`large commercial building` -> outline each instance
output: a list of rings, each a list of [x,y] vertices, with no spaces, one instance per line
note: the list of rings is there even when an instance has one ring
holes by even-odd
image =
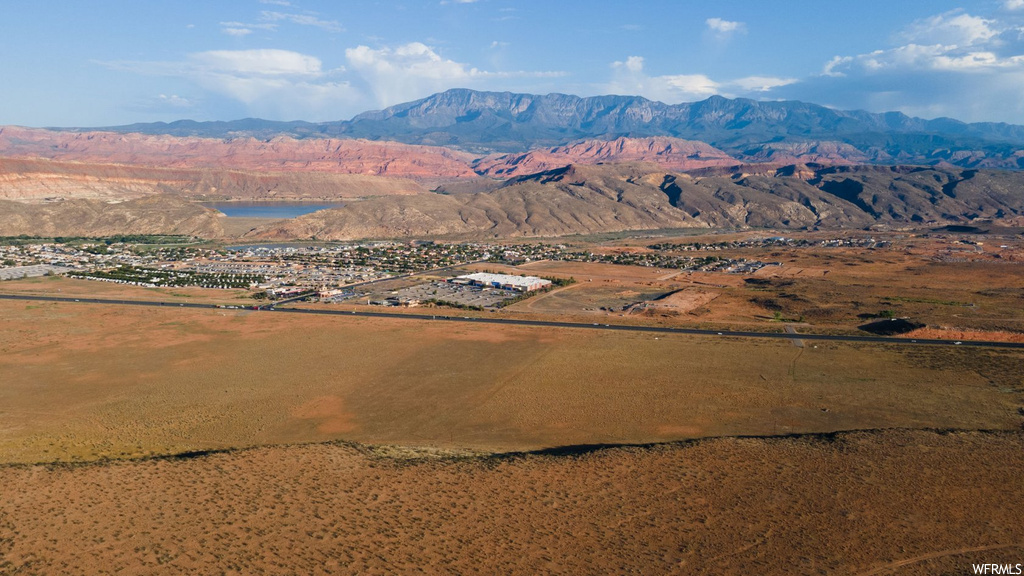
[[[521,292],[527,292],[543,288],[551,284],[551,281],[536,277],[485,273],[476,273],[455,277],[448,282],[459,284],[492,287]]]

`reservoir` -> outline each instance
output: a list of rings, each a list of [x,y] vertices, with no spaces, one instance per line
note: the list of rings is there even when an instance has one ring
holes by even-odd
[[[321,210],[343,207],[344,203],[332,202],[271,201],[267,202],[246,201],[244,202],[201,202],[203,206],[217,210],[229,217],[282,219],[291,218]]]

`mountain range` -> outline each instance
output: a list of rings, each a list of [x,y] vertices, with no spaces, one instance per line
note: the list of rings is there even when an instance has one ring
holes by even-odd
[[[279,222],[255,223],[247,235],[258,238],[479,237],[542,236],[643,229],[694,227],[765,228],[923,227],[997,220],[1022,224],[1024,206],[1024,127],[994,123],[968,124],[948,119],[922,120],[895,113],[846,112],[799,102],[763,102],[715,97],[697,103],[669,105],[637,97],[607,96],[590,98],[451,90],[417,101],[359,115],[349,121],[321,123],[260,121],[156,123],[88,130],[0,127],[0,234],[191,233],[210,237],[226,234],[217,213],[194,202],[205,200],[344,200],[345,206]]]
[[[1024,168],[1024,126],[996,123],[966,123],[948,118],[925,120],[896,112],[843,111],[808,103],[793,101],[759,101],[716,96],[694,103],[666,104],[636,96],[612,96],[582,97],[560,94],[537,95],[453,89],[411,102],[357,115],[352,120],[320,123],[270,121],[249,119],[227,122],[192,122],[135,124],[104,129],[115,132],[227,138],[246,136],[264,139],[283,134],[298,138],[352,138],[451,147],[477,154],[525,152],[532,149],[559,146],[586,139],[644,138],[664,136],[705,142],[745,162],[768,158],[792,145],[833,147],[866,162],[886,164],[948,164],[972,167]]]

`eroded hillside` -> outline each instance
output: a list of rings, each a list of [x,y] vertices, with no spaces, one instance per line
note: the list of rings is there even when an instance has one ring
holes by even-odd
[[[754,165],[738,171],[712,170],[704,174],[669,173],[652,164],[572,166],[512,179],[495,191],[460,195],[426,195],[388,199],[373,199],[307,215],[255,231],[251,235],[266,238],[299,238],[342,239],[439,235],[501,236],[545,236],[643,229],[694,227],[752,227],[783,228],[904,226],[966,222],[977,219],[1013,217],[1024,214],[1024,196],[1019,192],[1024,175],[1010,172],[907,167],[849,167],[791,166],[774,169]]]
[[[0,234],[7,236],[21,235],[54,236],[99,236],[123,234],[167,234],[190,235],[211,238],[224,236],[220,216],[216,211],[205,208],[197,204],[165,196],[157,196],[113,203],[97,200],[78,199],[52,203],[32,204],[4,200],[0,200]]]

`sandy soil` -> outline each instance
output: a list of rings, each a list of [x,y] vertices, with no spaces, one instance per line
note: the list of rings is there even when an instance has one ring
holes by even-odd
[[[753,574],[966,574],[974,562],[1024,563],[1024,491],[1017,489],[1024,464],[1024,437],[1019,433],[948,433],[889,431],[820,438],[724,439],[649,448],[616,448],[581,455],[402,460],[377,456],[382,450],[342,445],[279,447],[199,457],[88,465],[0,467],[0,572],[14,574],[372,573]]]
[[[514,305],[501,313],[558,317],[587,323],[597,316],[628,322],[771,330],[779,328],[776,313],[786,320],[807,325],[813,330],[857,333],[857,327],[883,312],[910,318],[934,328],[951,325],[967,332],[1002,332],[1024,335],[1024,309],[1019,304],[1024,295],[1018,265],[992,260],[951,263],[932,261],[936,249],[932,240],[906,250],[871,250],[856,248],[807,248],[737,249],[714,252],[718,256],[782,262],[782,267],[766,267],[749,276],[721,273],[683,272],[644,267],[572,262],[537,262],[515,267],[502,267],[502,271],[575,278],[579,283]],[[706,302],[674,308],[655,304],[642,315],[622,315],[622,305],[678,290],[714,295]]]
[[[314,317],[246,311],[123,307],[70,303],[29,303],[0,301],[4,330],[0,334],[0,462],[27,462],[130,458],[191,450],[342,439],[369,443],[510,450],[593,443],[632,443],[714,436],[765,435],[867,428],[907,427],[1017,429],[1024,390],[1024,354],[1016,351],[942,349],[830,344],[794,348],[789,342],[367,318]]]
[[[700,289],[683,289],[659,299],[646,302],[643,305],[644,309],[653,310],[665,310],[680,313],[691,312],[712,302],[719,294],[719,292]]]
[[[1024,342],[1024,333],[997,331],[960,330],[953,328],[921,328],[899,336],[905,338],[957,340],[966,341],[971,340],[993,342]]]

